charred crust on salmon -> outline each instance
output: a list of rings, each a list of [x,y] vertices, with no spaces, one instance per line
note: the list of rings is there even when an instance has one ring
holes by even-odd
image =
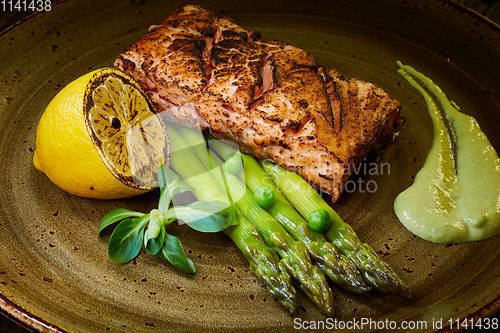
[[[261,38],[261,34],[259,32],[255,31],[254,31],[252,32],[251,32],[250,36],[252,40],[256,40]]]
[[[278,122],[278,123],[282,121],[282,119],[270,117],[266,117],[265,119],[266,119],[273,122]]]
[[[228,61],[227,60],[220,56],[223,55],[224,55],[225,51],[224,49],[217,47],[213,47],[211,51],[211,60],[213,60],[214,64],[224,63]]]
[[[123,70],[128,72],[129,68],[133,71],[134,70],[136,66],[134,62],[125,58],[120,55],[118,58],[123,64]]]
[[[308,104],[307,100],[303,99],[300,99],[298,103],[301,108],[305,109],[307,108],[309,104]]]
[[[199,6],[187,5],[178,10],[119,56],[115,62],[115,66],[130,74],[144,87],[158,111],[167,113],[169,118],[186,125],[208,127],[222,137],[234,142],[244,151],[252,153],[255,157],[270,159],[288,169],[298,173],[317,188],[329,193],[334,201],[338,199],[353,168],[346,168],[346,164],[359,163],[374,145],[392,136],[394,126],[399,120],[400,104],[374,84],[353,78],[347,78],[332,68],[318,65],[315,57],[300,48],[278,41],[262,39],[259,33],[240,27],[229,19],[218,17]]]
[[[211,37],[213,37],[215,33],[215,28],[213,26],[209,26],[207,27],[203,27],[200,31],[201,35]]]
[[[223,30],[221,34],[223,36],[221,37],[227,38],[234,37],[242,39],[243,41],[247,41],[248,39],[248,34],[245,32],[238,32],[230,30]]]
[[[333,180],[333,177],[326,175],[327,174],[318,173],[318,176],[324,179],[329,180]]]

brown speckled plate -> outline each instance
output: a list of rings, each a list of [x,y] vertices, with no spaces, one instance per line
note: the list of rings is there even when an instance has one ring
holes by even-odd
[[[240,253],[225,236],[196,233],[183,226],[174,228],[199,270],[194,277],[184,275],[150,255],[142,254],[132,263],[120,266],[107,258],[107,238],[97,238],[98,220],[113,206],[149,211],[157,201],[157,194],[153,193],[129,200],[103,201],[81,199],[62,192],[31,165],[36,125],[45,107],[61,87],[84,73],[111,64],[119,53],[145,33],[149,25],[161,22],[183,1],[69,1],[59,3],[51,12],[35,15],[0,34],[0,309],[21,323],[40,330],[101,331],[197,330],[203,328],[214,330],[246,329],[251,330],[293,329],[293,319],[272,299],[252,274]],[[412,65],[431,76],[466,113],[475,116],[495,147],[500,148],[499,64],[500,54],[500,28],[477,15],[446,1],[238,1],[222,1],[200,1],[201,5],[234,18],[240,24],[260,31],[265,37],[284,40],[313,52],[322,63],[334,66],[346,75],[376,82],[402,103],[402,113],[406,120],[396,141],[385,149],[378,161],[390,163],[390,174],[366,176],[363,180],[375,180],[379,186],[377,192],[345,194],[335,208],[354,228],[362,239],[371,244],[401,275],[416,295],[411,301],[378,294],[357,296],[337,290],[338,317],[344,320],[355,317],[402,319],[458,318],[488,315],[499,308],[500,278],[500,250],[498,237],[486,241],[449,246],[432,244],[414,236],[399,223],[392,209],[394,197],[409,185],[423,162],[431,143],[431,123],[421,97],[396,74],[396,58]],[[324,318],[304,296],[296,316],[309,320]]]

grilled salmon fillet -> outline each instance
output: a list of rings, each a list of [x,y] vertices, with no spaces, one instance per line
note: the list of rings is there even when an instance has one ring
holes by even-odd
[[[116,59],[114,66],[129,74],[141,83],[157,109],[173,121],[194,127],[209,128],[215,136],[233,141],[244,151],[262,159],[271,159],[286,169],[295,171],[321,191],[329,193],[333,202],[337,201],[354,168],[375,144],[392,138],[394,126],[399,118],[400,104],[376,85],[353,78],[346,78],[334,69],[319,65],[314,56],[304,50],[280,41],[262,39],[256,32],[240,27],[228,18],[218,17],[211,12],[196,6],[188,5],[179,9],[160,25],[150,27],[149,32]]]

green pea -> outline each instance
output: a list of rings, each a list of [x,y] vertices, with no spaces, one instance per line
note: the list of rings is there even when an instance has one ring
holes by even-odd
[[[308,224],[310,228],[314,231],[321,233],[325,232],[329,229],[331,224],[330,217],[327,211],[323,209],[316,209],[309,214],[308,219]]]
[[[224,164],[224,170],[232,174],[238,174],[243,168],[242,158],[241,157],[239,153],[234,153],[228,158]]]
[[[253,197],[255,202],[261,207],[265,208],[269,207],[273,204],[275,200],[275,196],[273,191],[270,187],[266,186],[259,186],[255,191]]]

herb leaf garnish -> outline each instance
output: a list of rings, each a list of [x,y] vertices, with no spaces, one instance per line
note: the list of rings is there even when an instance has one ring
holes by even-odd
[[[213,201],[211,202],[195,202],[183,207],[174,207],[173,210],[177,219],[184,221],[191,228],[201,232],[213,233],[214,232],[220,232],[232,224],[232,217],[228,210],[228,204],[220,201]]]
[[[171,202],[174,196],[181,193],[186,192],[194,190],[183,181],[178,178],[176,178],[166,185],[162,191],[161,189],[161,193],[159,201],[158,209],[161,213],[166,214],[171,204]]]
[[[181,243],[178,238],[166,232],[166,226],[176,220],[182,220],[191,228],[201,232],[219,232],[229,227],[235,219],[233,217],[235,213],[234,207],[230,204],[218,201],[206,202],[195,202],[185,206],[173,206],[172,201],[175,195],[192,190],[175,172],[164,166],[160,166],[158,173],[158,182],[160,190],[158,209],[151,210],[149,214],[145,214],[121,208],[117,208],[110,211],[102,218],[99,228],[99,236],[104,229],[119,221],[112,233],[108,245],[108,256],[117,263],[127,263],[138,255],[143,245],[147,253],[155,255],[171,264],[185,273],[194,274],[196,270],[194,263],[186,255]]]
[[[165,237],[164,219],[161,213],[157,210],[153,210],[149,213],[150,217],[149,223],[144,235],[144,245],[147,252],[154,255],[158,253],[163,245]]]
[[[144,233],[144,229],[149,219],[149,215],[145,215],[139,218],[129,218],[124,220],[116,226],[110,238],[108,248],[108,254],[111,259],[119,263],[126,263],[128,262],[137,256],[142,246]]]
[[[187,257],[180,241],[177,237],[166,233],[165,241],[161,250],[158,255],[161,259],[166,261],[170,263],[174,266],[182,271],[191,274],[195,274],[196,270],[195,266],[192,260]]]
[[[115,223],[130,217],[140,217],[144,215],[143,213],[131,211],[126,209],[120,208],[116,208],[111,210],[106,214],[105,214],[100,223],[98,232],[100,235],[102,231],[107,227]]]

